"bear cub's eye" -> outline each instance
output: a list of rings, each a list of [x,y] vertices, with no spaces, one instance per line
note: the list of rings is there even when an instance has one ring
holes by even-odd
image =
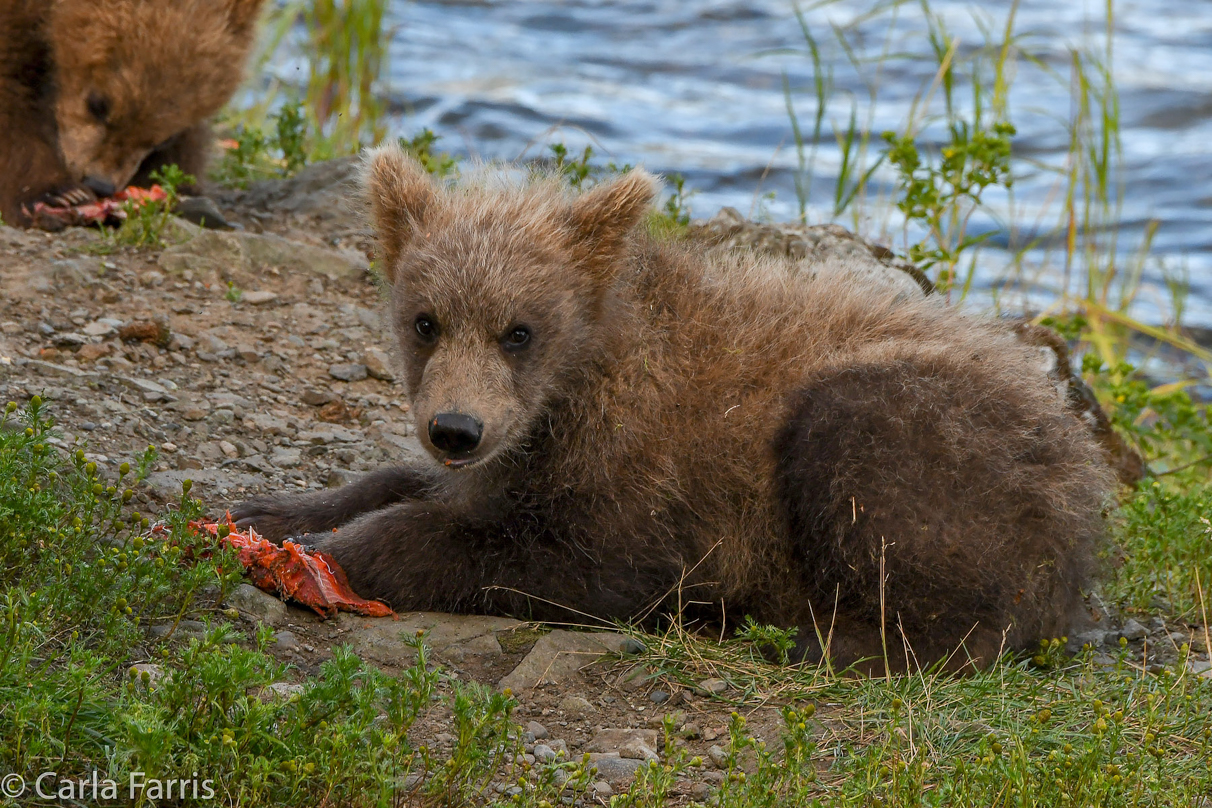
[[[517,350],[527,345],[531,338],[531,332],[526,326],[517,326],[512,329],[504,336],[503,341],[504,347],[508,350]]]
[[[105,123],[109,117],[110,109],[110,104],[107,98],[95,92],[89,94],[86,104],[88,111],[98,122]]]
[[[437,338],[438,334],[438,326],[428,315],[419,315],[415,321],[414,326],[417,333],[424,341],[431,342]]]

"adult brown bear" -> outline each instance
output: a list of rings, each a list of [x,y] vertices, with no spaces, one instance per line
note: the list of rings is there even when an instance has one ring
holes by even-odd
[[[383,469],[336,491],[261,499],[238,506],[234,517],[275,539],[301,533],[339,560],[357,591],[404,609],[472,611],[567,619],[571,610],[608,618],[638,618],[671,598],[799,630],[802,655],[828,654],[841,666],[875,656],[868,669],[882,669],[885,643],[895,669],[939,662],[956,669],[1061,633],[1087,577],[1112,477],[1088,431],[1065,407],[1034,355],[1003,326],[823,265],[808,273],[793,263],[654,240],[642,226],[657,188],[653,177],[636,170],[573,198],[554,180],[537,179],[519,188],[483,183],[443,188],[393,146],[368,155],[367,185],[380,240],[378,263],[391,287],[391,310],[418,433],[434,462]]]

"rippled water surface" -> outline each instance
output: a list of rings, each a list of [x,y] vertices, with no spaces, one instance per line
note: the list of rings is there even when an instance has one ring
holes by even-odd
[[[749,215],[791,220],[798,214],[795,185],[796,156],[782,84],[787,75],[801,120],[808,127],[815,112],[812,65],[788,0],[679,0],[452,2],[399,2],[391,7],[390,79],[385,91],[392,100],[392,129],[404,135],[428,126],[443,137],[442,146],[458,153],[507,159],[541,154],[546,143],[564,140],[572,150],[592,142],[605,159],[643,164],[653,171],[685,175],[695,215],[705,216],[728,204]],[[1116,4],[1115,69],[1121,104],[1125,194],[1120,243],[1126,251],[1137,243],[1145,221],[1160,220],[1137,314],[1162,321],[1169,309],[1163,271],[1188,274],[1192,291],[1186,322],[1212,326],[1212,230],[1208,226],[1212,193],[1212,5],[1171,0],[1125,0]],[[1018,154],[1056,165],[1063,161],[1070,104],[1068,83],[1070,47],[1102,49],[1103,3],[1022,0],[1016,24],[1025,49],[1057,74],[1024,65],[1017,73],[1011,101]],[[849,28],[860,53],[875,55],[883,48],[924,58],[890,58],[881,72],[872,131],[903,127],[914,97],[934,74],[920,8],[914,3]],[[829,220],[839,159],[830,124],[845,128],[852,100],[865,123],[867,90],[836,44],[829,24],[851,26],[871,0],[844,0],[806,14],[834,74],[825,135],[815,166],[809,221]],[[1008,2],[967,3],[938,0],[932,5],[965,47],[983,43],[980,21],[1000,30],[1010,6]],[[1034,228],[1042,207],[1054,211],[1040,220],[1045,229],[1056,223],[1057,176],[1024,167],[1016,187],[1017,221]],[[858,224],[863,231],[900,247],[900,228],[875,199]],[[987,250],[976,286],[984,296],[1000,284],[1008,254]],[[994,204],[1005,215],[1005,199]]]

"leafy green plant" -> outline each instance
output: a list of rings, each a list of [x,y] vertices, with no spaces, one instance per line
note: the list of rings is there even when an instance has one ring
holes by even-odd
[[[434,148],[440,137],[427,128],[411,138],[399,138],[399,144],[402,149],[420,162],[427,172],[439,178],[456,175],[458,171],[458,163],[456,159],[447,153],[438,151]]]
[[[299,102],[284,103],[271,119],[272,135],[266,135],[261,128],[248,124],[239,124],[219,163],[212,172],[212,178],[229,187],[247,187],[250,182],[275,177],[290,177],[311,160],[311,136],[307,119]]]
[[[112,236],[114,246],[145,247],[163,247],[163,234],[170,221],[180,196],[179,187],[196,183],[196,178],[183,172],[175,165],[169,165],[150,173],[151,179],[161,186],[165,194],[164,200],[128,201],[124,203],[125,221]]]
[[[555,143],[548,146],[553,158],[553,164],[554,170],[564,176],[572,188],[580,188],[587,182],[603,172],[605,170],[592,164],[593,148],[587,145],[582,153],[578,156],[571,156],[566,146],[562,143]]]
[[[283,104],[275,118],[275,144],[282,154],[282,172],[284,176],[292,176],[308,162],[307,139],[308,128],[306,118],[299,103]]]
[[[1119,432],[1140,451],[1143,457],[1155,466],[1154,471],[1166,475],[1188,472],[1192,479],[1207,482],[1209,464],[1212,464],[1212,424],[1208,405],[1194,403],[1183,385],[1176,384],[1153,388],[1141,378],[1130,364],[1122,362],[1113,367],[1105,366],[1098,352],[1088,351],[1082,356],[1082,368],[1087,380],[1106,402],[1112,423]]]
[[[673,186],[671,192],[660,209],[654,212],[649,218],[648,223],[649,230],[655,237],[676,238],[684,235],[691,221],[691,210],[688,199],[695,193],[686,189],[684,176],[677,174],[666,175],[667,182]]]
[[[955,281],[955,268],[964,252],[986,240],[993,233],[969,234],[968,223],[981,202],[982,193],[990,186],[1011,187],[1010,170],[1011,138],[1016,130],[1007,122],[997,122],[987,129],[979,118],[973,121],[952,120],[948,127],[950,141],[941,150],[938,164],[924,159],[913,136],[887,132],[882,136],[889,145],[887,160],[898,171],[900,195],[896,204],[908,221],[923,224],[927,237],[908,246],[908,257],[924,269],[939,267],[934,280],[939,290],[949,290]]]

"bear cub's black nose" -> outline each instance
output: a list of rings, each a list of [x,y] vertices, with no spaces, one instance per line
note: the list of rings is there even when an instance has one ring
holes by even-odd
[[[92,176],[87,176],[82,183],[101,198],[112,196],[116,191],[115,187],[110,181]]]
[[[431,443],[441,451],[453,454],[457,454],[469,452],[477,447],[483,434],[483,423],[476,417],[460,413],[448,412],[437,414],[429,423],[428,432]]]

